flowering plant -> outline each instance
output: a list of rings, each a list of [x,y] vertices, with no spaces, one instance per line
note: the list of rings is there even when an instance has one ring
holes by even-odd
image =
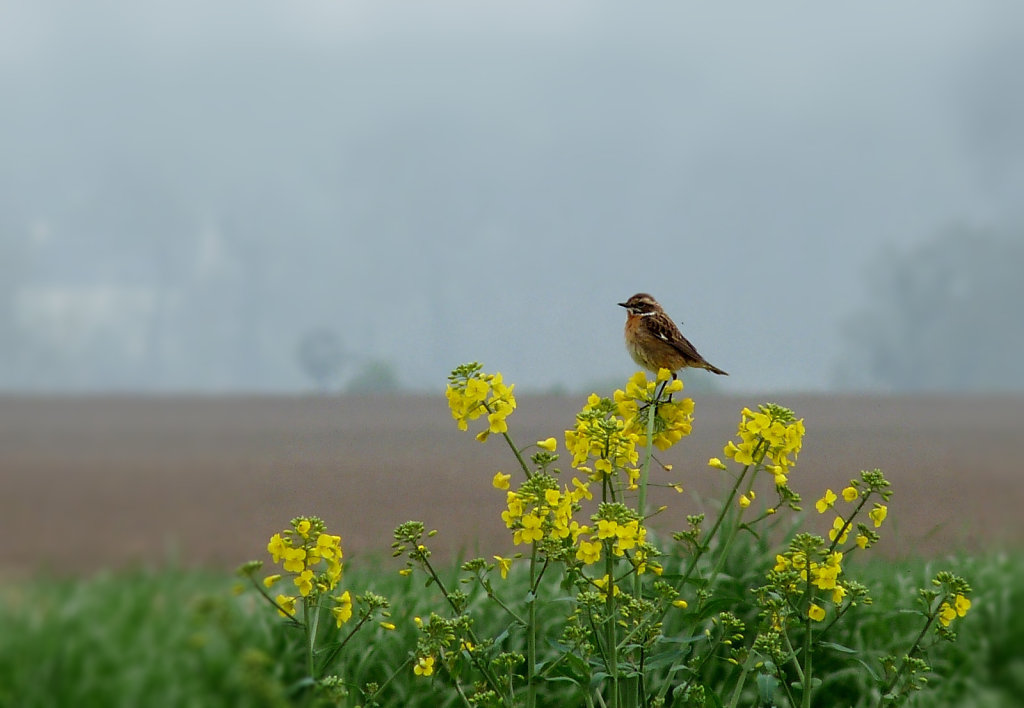
[[[816,513],[835,515],[827,537],[795,531],[802,517],[802,499],[792,482],[806,433],[805,422],[785,407],[772,403],[742,409],[736,433],[707,464],[724,475],[729,489],[709,520],[703,512],[686,516],[686,527],[660,540],[648,524],[666,508],[649,509],[647,489],[656,485],[683,492],[671,466],[657,458],[692,432],[694,400],[682,397],[683,383],[663,369],[653,379],[639,371],[609,398],[591,395],[562,437],[569,469],[560,468],[559,441],[552,437],[519,447],[510,433],[509,420],[517,405],[512,385],[473,362],[452,371],[445,397],[459,429],[478,428],[477,441],[501,437],[515,458],[517,473],[494,472],[491,485],[504,497],[494,505],[518,553],[465,560],[457,584],[436,568],[428,542],[437,533],[412,520],[395,529],[394,555],[404,559],[401,575],[423,574],[442,602],[428,614],[412,618],[417,637],[405,660],[383,684],[360,688],[361,705],[379,705],[385,686],[402,673],[433,691],[448,690],[464,706],[535,706],[555,703],[594,706],[807,706],[824,701],[853,660],[871,678],[871,691],[858,697],[859,705],[897,706],[924,687],[930,671],[928,657],[935,643],[955,640],[954,624],[971,609],[971,588],[964,579],[942,571],[919,593],[921,629],[904,653],[870,657],[840,643],[842,627],[854,626],[872,598],[849,561],[877,544],[893,491],[880,470],[863,471],[838,493],[826,488],[814,505]],[[337,688],[342,679],[323,676],[353,633],[377,615],[387,618],[388,602],[369,593],[355,597],[337,590],[342,573],[340,537],[328,535],[321,520],[308,516],[271,538],[267,551],[283,571],[256,582],[257,563],[246,566],[246,573],[278,613],[305,632],[309,678]],[[354,607],[360,607],[359,621],[346,637],[330,636],[318,626],[319,615],[329,612],[338,632],[353,618]],[[268,590],[280,583],[295,590],[272,597]],[[481,629],[494,621],[487,608],[498,615],[498,631]],[[789,533],[780,534],[786,517],[792,520]]]

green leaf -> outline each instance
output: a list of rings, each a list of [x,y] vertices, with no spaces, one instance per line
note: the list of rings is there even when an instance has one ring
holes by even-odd
[[[835,650],[836,651],[847,654],[857,654],[858,651],[849,647],[844,646],[837,643],[829,642],[820,642],[819,646]]]

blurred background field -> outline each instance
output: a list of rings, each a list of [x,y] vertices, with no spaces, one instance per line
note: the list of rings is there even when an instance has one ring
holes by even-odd
[[[295,515],[318,514],[342,535],[350,553],[387,551],[395,525],[416,518],[441,531],[435,543],[440,550],[508,554],[512,544],[500,516],[505,495],[490,485],[495,471],[514,472],[514,459],[500,437],[481,444],[455,428],[440,387],[435,396],[0,398],[0,475],[6,493],[0,496],[0,536],[18,541],[0,546],[0,572],[21,574],[38,570],[62,574],[175,559],[183,565],[227,568],[263,553],[267,537]],[[896,490],[879,550],[892,558],[1019,545],[1024,539],[1024,482],[1016,450],[1024,428],[1020,398],[928,395],[893,397],[834,395],[725,396],[696,393],[694,434],[658,458],[674,470],[653,474],[654,483],[680,482],[686,491],[654,490],[651,504],[669,506],[653,523],[662,530],[682,529],[687,514],[714,510],[708,506],[728,484],[726,475],[706,465],[734,435],[740,409],[770,400],[789,406],[806,419],[808,433],[791,486],[812,504],[828,486],[837,491],[863,469],[882,468]],[[560,441],[586,397],[524,395],[508,423],[519,446],[552,436]],[[770,479],[759,492],[771,499]]]

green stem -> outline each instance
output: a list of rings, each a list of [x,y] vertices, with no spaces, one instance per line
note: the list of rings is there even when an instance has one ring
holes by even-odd
[[[728,558],[729,551],[742,525],[743,510],[741,507],[737,513],[736,523],[731,526],[726,537],[726,539],[719,553],[711,574],[708,579],[707,584],[709,588],[716,580]],[[749,494],[753,486],[755,475],[751,475],[747,482],[746,494]],[[742,477],[746,475],[747,468],[745,468]]]
[[[854,519],[861,510],[866,504],[872,492],[869,490],[861,496],[859,504],[853,511],[850,516],[845,522],[836,535],[829,548],[827,554],[831,554],[839,544],[839,541],[852,525]]]
[[[783,630],[782,635],[796,671],[801,685],[803,684],[804,678],[803,670],[797,658],[797,656],[787,632]],[[794,698],[788,681],[782,681],[782,684],[787,694],[790,706],[795,706],[796,702]]]
[[[354,627],[349,632],[345,639],[335,646],[333,648],[326,658],[321,664],[321,671],[325,671],[344,647],[361,628],[373,615],[368,613],[362,615]]]
[[[751,651],[748,656],[742,667],[742,671],[735,687],[729,703],[729,708],[736,708],[747,676],[750,670],[753,659],[755,655],[753,651]]]
[[[532,474],[525,460],[511,438],[507,431],[502,433],[503,437],[515,456],[528,480],[531,478]],[[481,402],[481,404],[489,414],[493,412],[490,407],[486,402]]]
[[[405,660],[400,666],[396,668],[390,676],[382,683],[378,687],[376,691],[368,696],[365,696],[367,704],[372,705],[377,696],[381,695],[386,687],[401,673],[408,669],[412,663],[412,658],[410,657]]]
[[[938,616],[938,608],[941,608],[943,602],[948,602],[948,594],[936,605],[936,609],[928,616],[927,621],[910,648],[896,673],[892,679],[885,687],[881,694],[879,706],[884,704],[885,696],[891,692],[898,684],[899,680],[906,668],[908,659],[914,655],[918,650],[921,642]]]
[[[802,703],[803,708],[810,708],[812,691],[812,654],[811,650],[812,634],[812,620],[808,611],[804,619],[805,631],[803,651],[804,651],[804,661],[802,685],[803,690]],[[810,601],[814,599],[811,589],[812,578],[810,553],[805,552],[805,570],[807,579],[805,592]]]
[[[530,579],[531,595],[528,606],[527,645],[527,708],[536,708],[537,702],[537,683],[534,673],[537,662],[537,618],[536,613],[537,599],[534,585],[536,578],[537,546],[533,543],[530,562]]]
[[[751,465],[746,465],[730,491],[714,524],[708,533],[706,533],[700,545],[695,550],[678,586],[680,590],[684,587],[695,569],[700,559],[709,548],[710,542],[718,531],[730,510],[737,493]]]
[[[314,658],[314,653],[317,625],[317,621],[319,614],[316,606],[309,597],[303,598],[304,612],[304,625],[307,654],[307,671],[310,678],[316,680]],[[311,604],[312,609],[313,623],[311,627],[310,623]]]
[[[249,580],[258,592],[283,615],[288,619],[292,626],[301,626],[301,624],[293,613],[287,612],[264,588],[252,575],[249,575]]]
[[[610,705],[614,708],[619,708],[619,690],[617,632],[616,610],[614,592],[615,586],[613,561],[610,543],[606,542],[605,557],[606,583],[604,589],[606,596],[605,636],[607,648],[607,659],[608,671],[611,681],[611,701]]]
[[[461,613],[453,601],[443,582],[427,559],[423,558],[421,561],[422,565],[436,584],[451,608],[457,615]],[[498,695],[502,694],[500,687],[488,668],[478,659],[475,652],[470,652],[470,659],[484,678],[489,687]],[[480,641],[472,629],[470,628],[466,631],[474,645],[480,645]]]
[[[655,419],[657,412],[657,403],[664,388],[664,381],[656,393],[655,402],[648,407],[647,416],[646,442],[644,463],[641,468],[640,475],[637,508],[641,525],[646,521],[646,511],[647,491],[650,467],[653,454],[653,436]],[[640,573],[635,573],[634,578],[634,594],[637,598],[641,598],[642,588]]]

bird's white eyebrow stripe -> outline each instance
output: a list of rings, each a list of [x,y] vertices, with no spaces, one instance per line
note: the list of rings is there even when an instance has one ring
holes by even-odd
[[[638,313],[638,316],[644,317],[648,316],[652,316],[657,314],[657,312],[653,311],[650,312]]]

